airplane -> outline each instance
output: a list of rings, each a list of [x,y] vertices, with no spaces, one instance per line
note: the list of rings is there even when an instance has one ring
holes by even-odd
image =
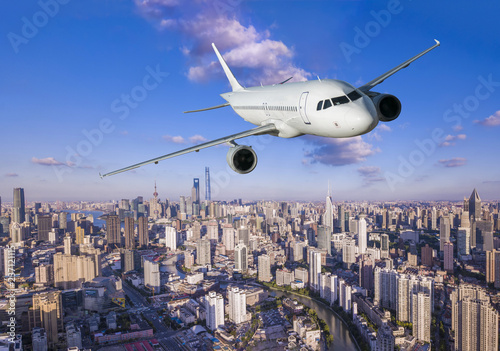
[[[206,111],[231,106],[239,116],[257,127],[142,162],[101,175],[101,178],[132,170],[142,166],[185,154],[225,143],[231,145],[226,158],[231,169],[240,174],[247,174],[254,170],[257,164],[257,156],[251,146],[236,144],[235,140],[251,136],[267,134],[283,138],[292,138],[304,135],[312,135],[333,138],[345,138],[358,136],[371,132],[380,122],[390,122],[399,117],[401,110],[401,102],[396,96],[372,91],[373,88],[397,72],[440,45],[437,39],[434,45],[376,78],[357,88],[344,81],[332,79],[321,79],[287,83],[291,78],[278,84],[245,88],[238,82],[214,43],[211,44],[232,88],[231,92],[220,94],[226,103],[212,107],[184,112],[187,113]]]

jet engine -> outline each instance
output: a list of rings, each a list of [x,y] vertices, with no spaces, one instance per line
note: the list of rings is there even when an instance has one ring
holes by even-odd
[[[230,148],[227,154],[227,161],[230,167],[236,172],[242,174],[246,174],[254,170],[257,164],[257,156],[254,150],[250,146],[242,145],[237,145]]]
[[[401,104],[400,100],[396,97],[390,94],[378,94],[371,98],[376,108],[379,120],[383,122],[389,122],[395,120],[399,115],[401,111]]]

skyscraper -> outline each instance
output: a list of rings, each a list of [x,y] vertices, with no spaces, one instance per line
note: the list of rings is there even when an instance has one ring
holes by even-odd
[[[210,221],[207,226],[207,237],[210,241],[214,243],[214,244],[218,242],[219,238],[219,230],[217,221],[213,220],[214,221]]]
[[[227,295],[228,299],[228,310],[229,318],[233,323],[238,324],[246,322],[246,292],[243,290],[241,290],[237,287],[228,287]]]
[[[321,252],[311,249],[309,252],[309,283],[311,288],[315,291],[319,291],[319,287],[320,279],[319,275],[321,274]]]
[[[223,227],[223,243],[228,251],[232,251],[234,250],[235,242],[235,231],[231,224],[225,224]]]
[[[466,227],[460,227],[458,228],[457,237],[457,245],[458,254],[463,256],[465,255],[469,255],[470,253],[470,228]]]
[[[374,271],[374,303],[379,306],[393,310],[396,310],[397,306],[397,279],[398,275],[396,271],[394,270],[384,268],[376,267]]]
[[[331,255],[331,227],[329,227],[325,225],[319,225],[318,228],[317,241],[318,249],[322,249],[327,250],[327,254]]]
[[[58,342],[58,332],[62,330],[63,327],[62,322],[62,308],[61,291],[51,291],[35,294],[32,297],[32,307],[28,310],[29,320],[29,329],[31,330],[37,327],[45,329],[49,348],[52,349],[54,344]]]
[[[125,217],[124,224],[125,244],[125,248],[128,249],[134,249],[135,247],[135,233],[134,229],[135,225],[133,217]]]
[[[206,322],[207,327],[211,330],[214,331],[220,327],[224,327],[224,300],[222,295],[218,294],[214,291],[210,291],[205,297]]]
[[[494,288],[500,288],[500,251],[494,249],[494,250],[490,251],[486,251],[486,283],[494,283]]]
[[[333,231],[333,206],[332,199],[330,195],[330,190],[328,187],[328,193],[326,199],[325,211],[324,216],[324,226],[327,226],[330,233]]]
[[[480,220],[481,218],[481,199],[478,194],[475,188],[474,188],[473,192],[472,192],[468,202],[469,206],[469,209],[468,209],[470,217],[474,217],[475,220]]]
[[[160,280],[159,263],[152,261],[148,259],[144,259],[144,285],[156,293],[160,292]]]
[[[210,178],[210,174],[209,167],[205,167],[205,200],[210,201],[211,201],[211,189]],[[212,215],[211,212],[210,215]]]
[[[136,252],[133,250],[127,249],[123,249],[120,256],[121,256],[121,264],[122,272],[125,273],[134,270],[136,270]]]
[[[49,239],[49,232],[51,231],[52,227],[52,216],[50,215],[38,215],[38,240],[43,241],[48,241]]]
[[[445,216],[440,218],[440,251],[444,251],[444,245],[445,243],[450,241],[450,221],[448,216]]]
[[[109,214],[111,215],[106,216],[106,237],[108,244],[108,245],[121,247],[121,235],[120,222],[120,218],[118,215],[114,214]]]
[[[421,248],[421,264],[430,267],[434,266],[433,265],[433,250],[427,243],[426,246]]]
[[[364,216],[363,214],[359,216],[358,227],[358,240],[359,254],[363,254],[366,252],[367,246],[367,239],[368,241],[367,234],[367,223],[366,225],[365,214]]]
[[[13,192],[13,222],[21,223],[25,222],[25,202],[24,189],[22,188],[15,188]]]
[[[499,314],[491,304],[488,294],[483,290],[478,287],[462,284],[451,293],[452,318],[452,328],[455,333],[455,350],[498,350],[498,322]]]
[[[194,178],[193,181],[192,195],[191,197],[192,201],[193,215],[199,215],[200,207],[200,191],[199,178]]]
[[[171,227],[166,227],[165,230],[166,246],[168,249],[169,247],[171,251],[175,251],[177,248],[177,232],[175,228]]]
[[[249,229],[246,227],[245,226],[241,226],[237,231],[238,241],[243,241],[244,245],[248,247],[249,247]]]
[[[374,288],[374,273],[373,271],[374,267],[374,263],[367,255],[362,255],[362,257],[359,269],[360,274],[359,275],[359,280],[360,286],[364,288],[370,292],[372,292]]]
[[[380,239],[381,237],[381,258],[389,258],[389,236],[386,234],[381,234]]]
[[[72,240],[71,235],[70,237],[68,233],[64,238],[63,243],[64,241],[64,254],[69,255],[71,255]]]
[[[148,222],[148,221],[147,217],[143,216],[138,218],[138,231],[139,247],[144,248],[142,247],[147,247],[149,243]]]
[[[200,265],[211,265],[211,250],[210,241],[205,239],[199,239],[197,242],[197,264]]]
[[[445,242],[444,245],[444,262],[443,267],[445,271],[452,273],[454,270],[454,262],[453,243],[449,242]]]
[[[430,343],[431,341],[431,306],[430,295],[426,293],[422,292],[413,293],[412,304],[413,302],[413,336],[422,341]]]
[[[246,272],[248,267],[248,258],[247,251],[248,251],[246,246],[241,240],[237,246],[236,244],[234,256],[235,264],[235,270],[239,272]]]
[[[269,282],[272,280],[270,261],[270,257],[266,254],[267,255],[260,255],[258,258],[258,278],[260,281]]]

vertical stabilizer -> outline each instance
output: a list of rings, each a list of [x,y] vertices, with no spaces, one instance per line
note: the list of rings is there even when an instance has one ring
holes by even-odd
[[[233,92],[234,91],[242,90],[244,89],[236,79],[225,61],[220,53],[216,47],[214,43],[212,43],[212,46],[216,54],[225,73],[232,87]]]

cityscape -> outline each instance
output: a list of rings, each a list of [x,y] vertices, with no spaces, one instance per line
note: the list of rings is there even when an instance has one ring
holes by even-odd
[[[13,202],[1,202],[0,230],[1,236],[0,264],[3,280],[0,303],[1,325],[0,350],[269,350],[497,350],[500,297],[500,202],[483,201],[476,188],[460,202],[338,202],[326,187],[324,202],[232,201],[212,201],[208,167],[203,197],[199,179],[195,178],[189,194],[172,201],[152,187],[151,196],[102,202],[29,202],[29,189],[13,188]]]

